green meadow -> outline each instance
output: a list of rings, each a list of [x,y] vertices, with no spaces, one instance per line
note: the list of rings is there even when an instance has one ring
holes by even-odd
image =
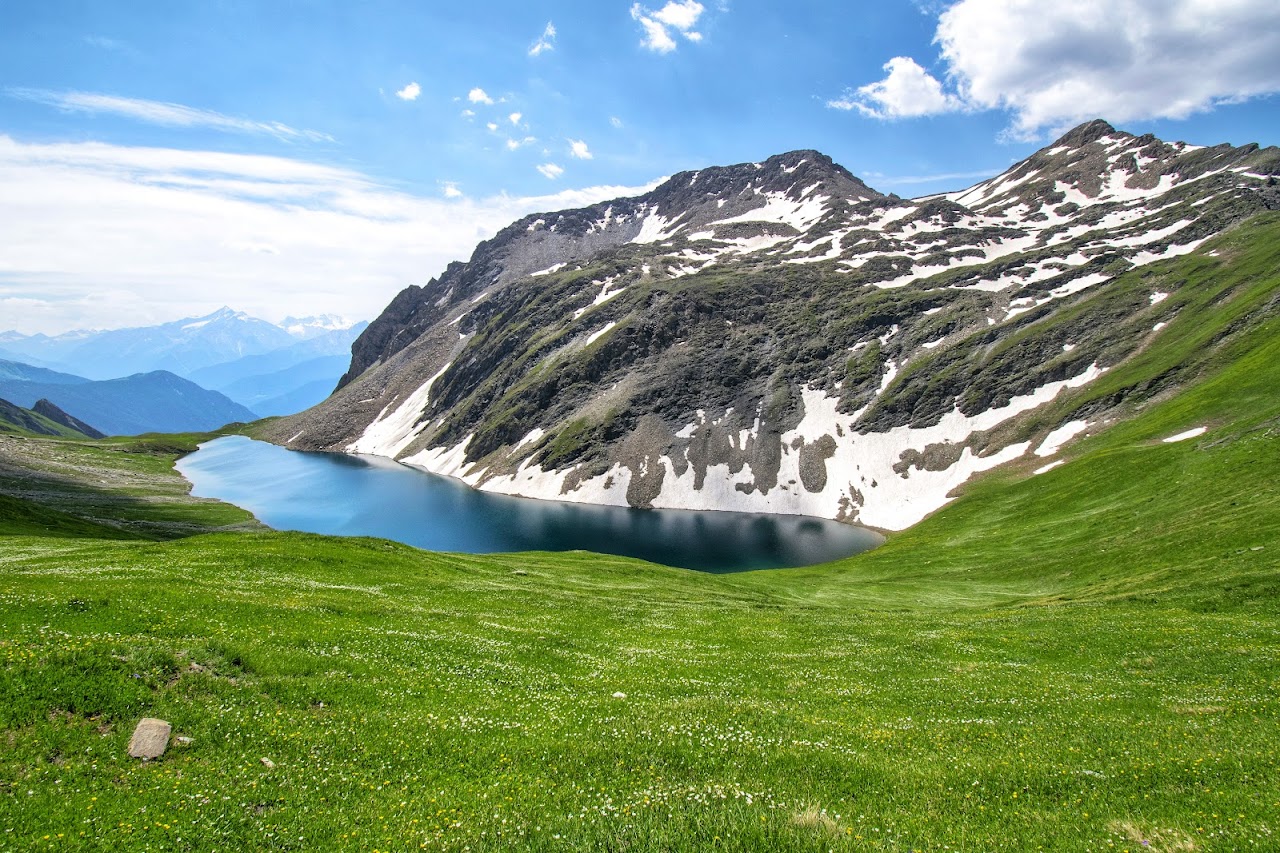
[[[1165,288],[1171,321],[1137,356],[1036,413],[1047,429],[1090,402],[1134,400],[1130,417],[1067,448],[1065,465],[1035,476],[1041,458],[1003,467],[973,484],[951,505],[866,555],[819,567],[715,576],[582,552],[478,556],[429,553],[391,542],[267,531],[236,507],[191,497],[172,463],[202,436],[166,436],[90,441],[0,435],[0,850],[510,850],[1189,851],[1280,850],[1280,216],[1233,230],[1190,256],[1119,277],[1107,288]],[[143,763],[126,755],[132,727],[146,715],[171,721],[175,738],[163,758]],[[1170,444],[1161,440],[1203,425],[1205,434]]]

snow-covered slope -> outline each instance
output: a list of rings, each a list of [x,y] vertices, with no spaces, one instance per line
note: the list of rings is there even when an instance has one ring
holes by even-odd
[[[1166,289],[1124,293],[1108,285],[1124,271],[1194,251],[1204,240],[1258,211],[1279,206],[1280,151],[1253,146],[1201,148],[1128,135],[1093,121],[989,181],[959,192],[912,200],[879,194],[816,151],[799,151],[752,163],[679,174],[645,196],[521,219],[424,287],[406,288],[353,345],[353,362],[338,392],[322,405],[280,424],[276,439],[293,447],[383,454],[496,491],[569,501],[815,514],[897,530],[938,508],[971,475],[1022,456],[1046,456],[1103,420],[1105,412],[1083,412],[1031,435],[1021,424],[1047,401],[1091,382],[1139,350],[1177,310]]]

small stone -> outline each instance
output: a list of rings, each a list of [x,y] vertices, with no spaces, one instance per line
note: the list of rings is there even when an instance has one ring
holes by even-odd
[[[143,718],[138,724],[131,738],[129,746],[129,753],[131,757],[147,760],[160,757],[166,751],[172,727],[169,722],[154,718]]]
[[[612,697],[616,699],[623,699],[627,698],[627,694],[623,692],[619,691],[612,694]]]
[[[178,743],[184,745],[188,745],[193,742],[193,738],[186,736],[177,736],[173,739]]]
[[[260,760],[261,762],[266,768],[271,769],[276,766],[274,762],[270,759],[266,757],[262,757]]]

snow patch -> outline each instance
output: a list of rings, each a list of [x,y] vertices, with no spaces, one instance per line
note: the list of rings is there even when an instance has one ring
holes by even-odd
[[[1207,430],[1207,427],[1200,426],[1166,438],[1162,439],[1162,443],[1175,443],[1197,437],[1204,434]]]
[[[1055,429],[1049,433],[1034,452],[1037,456],[1045,457],[1054,455],[1066,443],[1086,430],[1089,426],[1087,421],[1078,420],[1069,422]]]

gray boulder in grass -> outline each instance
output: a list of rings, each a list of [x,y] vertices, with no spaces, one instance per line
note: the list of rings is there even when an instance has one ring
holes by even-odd
[[[169,722],[154,718],[143,718],[138,724],[131,738],[129,746],[129,753],[131,757],[147,760],[159,757],[166,751],[172,727]]]

